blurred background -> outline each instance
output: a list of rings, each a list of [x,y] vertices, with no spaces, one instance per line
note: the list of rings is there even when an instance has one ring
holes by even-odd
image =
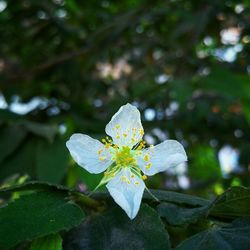
[[[152,177],[147,180],[148,187],[179,191],[211,198],[231,186],[239,185],[250,186],[250,1],[216,0],[168,0],[143,1],[139,0],[109,1],[44,0],[0,0],[0,177],[1,186],[21,183],[27,180],[39,180],[62,184],[82,190],[92,190],[99,182],[103,175],[91,175],[75,164],[71,158],[65,146],[66,141],[73,132],[85,133],[99,139],[105,137],[104,130],[105,126],[120,106],[128,102],[137,106],[141,112],[143,125],[145,129],[145,139],[148,144],[155,144],[167,139],[176,139],[184,145],[189,159],[188,163]]]

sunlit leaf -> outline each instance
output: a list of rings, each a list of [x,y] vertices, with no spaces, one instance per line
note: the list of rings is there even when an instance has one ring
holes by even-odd
[[[58,234],[52,234],[54,235],[50,235],[33,240],[32,242],[29,250],[62,250],[62,239],[60,235]]]

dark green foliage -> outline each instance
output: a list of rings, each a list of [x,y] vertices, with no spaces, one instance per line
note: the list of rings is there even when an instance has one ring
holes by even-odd
[[[186,249],[198,246],[205,249],[207,241],[207,249],[218,248],[224,244],[235,246],[242,241],[247,245],[249,241],[249,218],[250,190],[242,187],[235,187],[226,191],[214,201],[201,199],[188,195],[165,191],[150,191],[159,199],[157,207],[148,193],[144,194],[143,201],[149,205],[142,204],[139,212],[135,220],[130,220],[122,209],[110,200],[110,196],[105,192],[97,193],[90,198],[76,190],[70,190],[62,186],[36,182],[32,182],[0,190],[1,197],[6,197],[7,194],[13,194],[15,199],[7,203],[0,208],[0,219],[1,225],[0,230],[1,246],[8,247],[27,240],[74,228],[63,236],[65,249],[145,249],[170,249],[171,243],[163,222],[167,222],[167,228],[172,231],[171,227],[186,227],[190,224],[197,225],[202,221],[207,231],[192,236],[179,245],[178,249]],[[33,240],[31,246],[43,247],[42,242],[46,245],[55,242],[55,246],[60,246],[60,239],[49,236]],[[85,218],[80,227],[77,225]],[[87,211],[88,217],[84,217]],[[93,212],[89,214],[90,208]],[[75,202],[81,206],[76,205]]]
[[[126,249],[146,249],[144,250],[170,249],[169,237],[164,227],[164,225],[155,211],[147,205],[142,205],[137,217],[131,221],[121,209],[117,205],[106,212],[99,215],[90,216],[83,224],[69,233],[65,240],[64,249],[71,250],[76,249],[97,250],[101,249],[105,250]]]
[[[37,175],[39,179],[39,180],[48,181],[56,183],[60,183],[62,179],[66,173],[68,165],[69,157],[69,155],[65,146],[65,141],[63,140],[57,140],[50,144],[49,145],[43,141],[39,141],[41,142],[37,145],[36,164],[37,162]]]
[[[187,250],[191,249],[196,250],[218,250],[225,249],[244,250],[248,250],[250,245],[250,238],[249,234],[250,226],[250,220],[244,219],[240,219],[232,222],[232,224],[227,225],[220,227],[215,226],[208,230],[195,235],[192,237],[186,240],[182,243],[175,249],[180,250]]]
[[[71,201],[61,192],[34,192],[30,193],[28,192],[11,201],[0,208],[0,221],[1,225],[0,230],[0,247],[10,247],[25,240],[30,240],[34,238],[57,232],[63,230],[68,230],[73,227],[78,225],[84,217],[83,211],[75,204]]]
[[[59,232],[64,241],[64,229],[77,226],[84,213],[88,217],[81,227],[75,229],[82,236],[73,240],[88,239],[84,244],[101,244],[107,239],[98,234],[102,224],[109,226],[105,232],[110,242],[117,243],[119,236],[137,239],[138,244],[145,244],[145,249],[156,247],[162,242],[181,249],[246,249],[249,245],[249,225],[247,219],[250,215],[249,189],[235,186],[250,187],[250,64],[250,31],[249,26],[250,2],[235,0],[220,1],[216,0],[193,1],[177,0],[165,1],[157,0],[153,1],[131,0],[120,1],[32,0],[0,0],[0,107],[4,97],[7,107],[0,109],[0,187],[4,187],[0,194],[0,242],[7,246],[16,244],[32,240],[31,249],[47,248],[55,243],[55,249],[62,244],[60,236],[50,234]],[[146,183],[159,202],[145,191],[144,200],[151,208],[143,206],[138,218],[131,222],[125,217],[122,210],[113,204],[107,191],[92,194],[93,200],[75,190],[92,191],[98,184],[103,174],[91,175],[73,162],[65,146],[71,134],[77,132],[87,134],[97,139],[105,137],[105,126],[119,107],[128,102],[137,104],[146,134],[154,139],[156,144],[167,138],[176,139],[184,145],[188,156],[187,167],[179,167],[149,178]],[[229,171],[222,170],[218,157],[221,148],[228,144],[238,152],[239,164],[234,169],[232,162],[227,161],[225,168]],[[46,209],[45,204],[56,207],[58,224],[50,227],[48,221],[42,215]],[[32,105],[38,100],[38,105],[21,115],[14,112],[15,102]],[[129,228],[136,224],[143,232],[143,237],[147,242],[141,242],[138,235],[117,224],[120,220]],[[156,243],[144,231],[149,225],[149,220],[159,236],[151,233],[158,239]],[[184,176],[190,185],[181,185]],[[86,227],[93,229],[93,240]],[[153,110],[153,117],[148,118],[147,112]],[[227,38],[232,41],[225,41],[224,33],[229,31]],[[168,233],[163,229],[162,222],[166,226]],[[114,246],[122,249],[128,245]],[[65,205],[66,210],[58,208]],[[168,189],[163,192],[156,189]],[[159,218],[152,209],[158,212]]]
[[[165,201],[178,204],[191,206],[192,207],[207,205],[209,204],[209,201],[206,199],[195,196],[170,191],[156,190],[151,190],[152,194],[157,197],[160,201]],[[146,198],[148,198],[153,199],[153,197],[151,195],[146,192]]]
[[[210,214],[216,217],[218,217],[226,219],[232,219],[240,217],[250,217],[250,189],[248,188],[249,189],[242,187],[232,187],[214,201],[213,206],[210,212]]]
[[[209,206],[205,206],[196,208],[188,208],[179,206],[169,203],[161,203],[157,208],[159,215],[165,219],[170,224],[174,226],[179,226],[185,224],[194,223],[199,219],[204,217],[205,218],[209,210]]]

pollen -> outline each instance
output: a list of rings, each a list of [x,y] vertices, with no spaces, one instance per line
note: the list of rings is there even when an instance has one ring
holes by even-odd
[[[133,174],[132,173],[130,177],[133,178],[136,176]]]
[[[139,129],[139,133],[142,137],[144,134],[144,133],[143,129]]]
[[[102,157],[101,155],[99,158],[100,161],[103,161],[107,158],[104,156]]]
[[[128,134],[127,133],[123,133],[123,136],[126,137],[127,137]]]
[[[118,124],[114,127],[117,129],[120,129],[121,125],[120,127],[120,124]]]
[[[134,182],[135,185],[139,185],[139,182],[137,181]]]
[[[152,167],[152,163],[148,163],[146,166],[147,171],[148,170]]]
[[[121,179],[123,182],[127,182],[127,177],[126,176],[122,176]]]
[[[101,154],[103,150],[101,149],[98,150],[98,155],[100,155]]]
[[[144,174],[142,177],[143,180],[146,180],[147,178],[146,174],[145,176]]]
[[[146,154],[143,159],[145,160],[143,161],[147,161],[145,162],[149,161],[150,158],[148,154]]]

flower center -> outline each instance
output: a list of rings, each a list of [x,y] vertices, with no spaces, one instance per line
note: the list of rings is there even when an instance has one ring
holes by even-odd
[[[122,167],[129,167],[136,166],[136,160],[133,156],[132,151],[128,146],[124,146],[120,149],[118,149],[115,155],[115,158],[116,164]]]

